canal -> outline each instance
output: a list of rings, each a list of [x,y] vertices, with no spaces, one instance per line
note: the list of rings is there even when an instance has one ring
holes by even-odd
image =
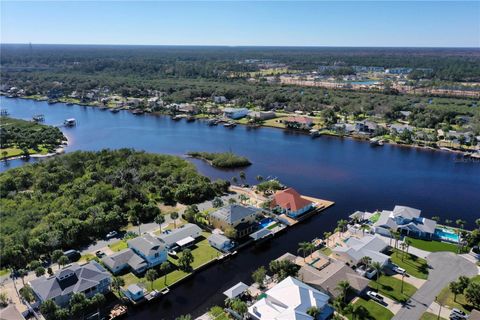
[[[256,183],[255,176],[277,177],[285,184],[296,188],[300,193],[335,201],[335,206],[290,230],[262,247],[252,247],[243,251],[230,261],[215,265],[199,273],[172,291],[161,301],[139,310],[130,319],[173,319],[179,315],[187,313],[198,316],[214,304],[220,304],[223,300],[222,292],[239,281],[251,283],[251,272],[287,251],[295,253],[299,242],[312,239],[335,227],[336,221],[358,210],[392,209],[395,204],[410,206],[421,209],[426,217],[438,216],[442,219],[466,219],[469,228],[473,228],[475,219],[480,217],[480,164],[465,161],[452,153],[393,146],[371,147],[369,143],[331,137],[312,138],[305,135],[272,128],[250,129],[241,125],[231,130],[220,126],[209,127],[202,120],[187,124],[184,120],[176,122],[167,117],[148,115],[137,116],[125,111],[115,114],[92,107],[74,106],[0,97],[1,106],[9,111],[12,117],[31,119],[34,114],[44,114],[46,124],[59,125],[67,118],[77,118],[78,126],[71,128],[61,128],[70,141],[66,151],[129,147],[150,152],[165,153],[182,156],[189,151],[231,151],[249,158],[254,164],[244,170],[249,183]],[[223,171],[212,168],[202,161],[192,160],[201,172],[209,177],[229,179],[233,176],[238,176],[239,170]],[[23,164],[24,160],[16,160],[7,164],[1,163],[1,171]]]

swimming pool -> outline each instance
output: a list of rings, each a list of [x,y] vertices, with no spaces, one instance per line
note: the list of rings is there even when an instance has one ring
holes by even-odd
[[[259,224],[261,228],[265,228],[269,226],[273,221],[274,223],[274,219],[270,218],[264,218],[266,219],[262,219],[259,223]]]
[[[440,238],[442,240],[452,242],[458,242],[459,240],[459,236],[452,230],[444,228],[436,228],[434,233],[436,237]]]

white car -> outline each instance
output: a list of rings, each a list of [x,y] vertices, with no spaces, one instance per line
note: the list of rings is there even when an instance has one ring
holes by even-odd
[[[397,273],[402,274],[406,274],[406,270],[400,267],[396,266],[394,266],[393,268],[393,272],[394,271]]]
[[[381,303],[382,301],[383,303],[383,297],[376,292],[372,291],[368,291],[367,294],[371,299]]]
[[[117,236],[118,234],[118,232],[116,231],[112,231],[110,232],[106,235],[106,236],[107,239],[111,239]]]

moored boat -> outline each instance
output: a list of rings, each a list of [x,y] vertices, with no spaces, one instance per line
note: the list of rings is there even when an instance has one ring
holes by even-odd
[[[68,127],[72,127],[76,125],[76,119],[74,118],[71,118],[64,120],[64,125]]]

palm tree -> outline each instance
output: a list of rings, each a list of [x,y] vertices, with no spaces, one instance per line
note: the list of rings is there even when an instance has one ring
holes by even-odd
[[[147,281],[150,281],[151,285],[151,290],[153,290],[153,283],[158,277],[158,276],[157,272],[153,269],[150,269],[146,272],[145,277]]]
[[[412,241],[408,238],[406,238],[404,242],[405,242],[406,246],[406,252],[408,256],[408,252],[410,245],[411,247]]]
[[[399,238],[400,240],[400,233],[396,231],[392,231],[391,233],[393,237],[395,240],[395,249],[397,249]]]
[[[371,228],[366,224],[362,224],[360,227],[360,228],[362,231],[362,236],[364,236],[365,230],[369,230]]]
[[[379,289],[379,278],[382,272],[382,267],[380,263],[378,262],[373,262],[371,265],[372,268],[376,270],[376,276],[377,288],[377,292]]]
[[[168,261],[163,262],[160,266],[160,269],[164,275],[164,283],[166,286],[167,282],[167,276],[168,272],[166,271],[168,271],[170,266]]]
[[[370,257],[366,256],[365,256],[361,258],[360,261],[360,262],[366,266],[369,266],[371,262],[372,259]]]
[[[154,222],[159,225],[160,230],[161,232],[161,227],[164,222],[165,224],[165,219],[164,215],[160,214],[159,214],[154,218]]]
[[[337,222],[338,229],[339,228],[343,234],[343,231],[344,233],[346,227],[348,224],[348,222],[346,220],[342,219]]]
[[[105,304],[106,300],[105,296],[104,295],[100,293],[96,293],[91,299],[91,302],[95,307],[96,305],[98,317],[100,320],[100,308]]]
[[[240,179],[242,180],[242,184],[245,184],[246,176],[245,172],[243,171],[242,170],[239,174]]]
[[[446,219],[445,222],[445,224],[449,226],[450,225],[454,222],[453,221],[449,219]]]
[[[343,300],[344,304],[346,302],[346,298],[349,290],[350,290],[350,285],[348,281],[347,280],[343,280],[337,283],[336,289],[340,291],[342,296],[343,296]]]
[[[438,223],[440,221],[440,217],[438,216],[434,216],[430,219],[433,220]]]
[[[402,242],[401,244],[400,242],[400,247],[402,251],[402,261],[404,260],[405,250],[405,249],[407,246],[408,245],[404,242]]]
[[[125,285],[125,282],[123,278],[119,277],[113,277],[112,280],[111,285],[112,289],[118,293],[120,293],[120,291],[121,287]]]
[[[328,247],[329,239],[331,237],[332,233],[330,232],[324,232],[323,234],[327,245]]]
[[[258,182],[262,182],[264,180],[263,176],[259,175],[258,176],[257,174],[256,179]]]
[[[463,229],[466,222],[464,221],[466,220],[458,219],[456,220],[456,224],[459,228],[457,229],[458,241],[458,252],[460,252],[461,248],[461,239],[460,237],[461,229]]]
[[[480,231],[480,218],[478,219],[477,220],[476,218],[475,223],[479,229]]]
[[[309,307],[306,312],[308,315],[315,319],[320,315],[321,311],[318,307],[314,306],[310,307]]]
[[[179,216],[178,212],[174,211],[172,212],[171,212],[170,216],[174,223],[174,227],[176,230],[176,219],[180,218],[179,217]]]
[[[298,252],[302,252],[303,254],[304,262],[306,258],[306,254],[310,249],[310,243],[308,242],[301,242],[300,244],[299,242],[299,247],[297,251]]]

